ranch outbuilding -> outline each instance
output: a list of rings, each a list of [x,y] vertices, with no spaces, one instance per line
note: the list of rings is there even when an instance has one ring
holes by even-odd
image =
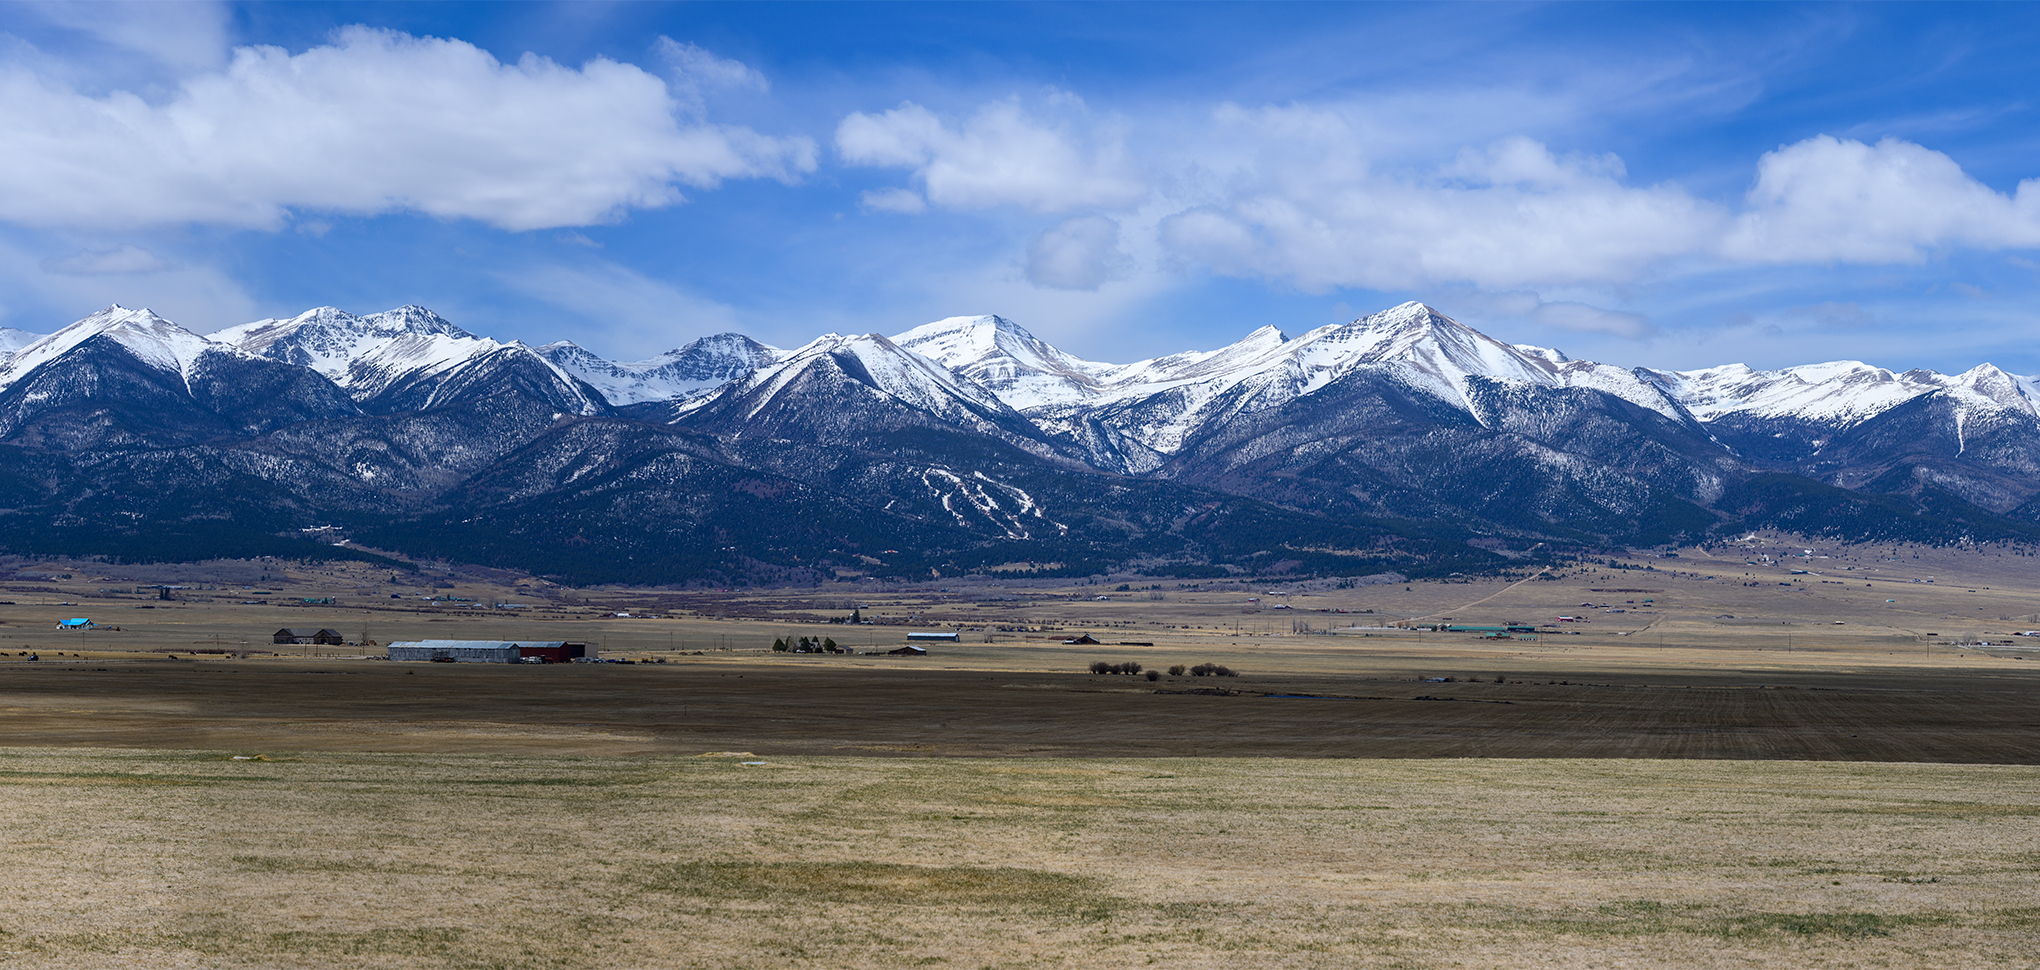
[[[287,628],[276,631],[273,637],[273,643],[282,644],[344,645],[344,638],[338,631],[328,628],[315,629],[297,628]]]
[[[472,663],[518,663],[530,659],[535,662],[570,662],[574,660],[595,658],[595,650],[586,642],[557,641],[421,640],[391,643],[388,648],[388,658],[393,661],[459,662]]]

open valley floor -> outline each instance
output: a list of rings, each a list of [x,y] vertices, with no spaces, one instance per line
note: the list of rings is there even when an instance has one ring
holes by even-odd
[[[587,757],[302,752],[235,760],[221,751],[19,748],[0,753],[0,794],[9,810],[0,861],[0,967],[750,967],[1817,967],[1972,968],[2040,965],[2040,788],[2031,769],[1999,766],[1628,760],[928,759],[757,756]]]
[[[1500,578],[1202,581],[1143,578],[855,583],[766,590],[564,589],[527,577],[448,567],[407,576],[350,564],[223,563],[191,568],[15,561],[0,585],[0,867],[0,967],[1903,967],[2040,967],[2040,654],[2020,634],[2040,608],[2040,570],[2012,550],[1812,549],[1778,537],[1766,545],[1620,558]],[[584,640],[618,663],[547,665],[389,663],[381,644],[426,638]],[[279,628],[333,628],[345,645],[274,644]],[[915,657],[890,655],[914,631],[956,633]],[[847,653],[776,652],[805,638]],[[1095,663],[1141,664],[1141,674],[1091,674]],[[1235,677],[1172,671],[1222,665]]]

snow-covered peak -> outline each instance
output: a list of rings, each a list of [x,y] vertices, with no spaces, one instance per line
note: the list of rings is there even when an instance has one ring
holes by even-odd
[[[494,350],[499,344],[473,335],[423,307],[409,306],[360,317],[334,307],[318,307],[288,319],[269,319],[228,328],[213,334],[213,339],[232,345],[245,352],[308,367],[349,388],[358,378],[356,364],[368,358],[380,358],[383,364],[401,363],[391,357],[409,353],[431,360],[445,360]]]
[[[963,399],[989,409],[1002,410],[1006,407],[998,397],[975,383],[962,379],[947,368],[878,334],[858,336],[829,335],[788,355],[788,362],[825,355],[861,381],[908,403],[927,408],[947,398]]]
[[[2021,380],[1986,362],[1961,374],[1943,379],[1951,390],[1966,392],[1995,405],[2032,414],[2040,414],[2040,410],[2036,410],[2035,401],[2022,385]]]
[[[294,330],[310,326],[330,327],[354,325],[360,318],[334,307],[327,306],[312,309],[292,318],[268,318],[225,328],[208,335],[210,339],[239,346],[252,351]]]
[[[358,398],[364,400],[402,381],[411,381],[447,372],[508,346],[491,339],[435,333],[403,333],[392,337],[369,337],[353,344],[354,355],[342,361],[330,356],[321,358],[309,366],[327,375]]]
[[[1924,395],[1942,392],[1966,411],[2009,411],[2040,418],[2040,391],[2031,380],[2011,375],[1987,363],[1955,376],[1945,375],[1922,368],[1898,373],[1859,361],[1844,360],[1764,371],[1737,364],[1680,372],[1649,372],[1655,381],[1703,422],[1734,415],[1803,420],[1842,427],[1856,424]]]
[[[895,344],[953,368],[994,356],[1023,356],[1044,343],[1014,322],[995,315],[949,317],[919,326],[890,338]]]
[[[45,336],[10,327],[0,327],[0,356],[14,353],[24,348]]]
[[[499,342],[473,335],[423,307],[409,306],[360,317],[334,307],[316,307],[292,318],[263,320],[222,330],[212,336],[244,352],[310,368],[347,389],[357,400],[364,400],[406,378],[441,373],[506,346]]]
[[[851,335],[829,333],[787,353],[784,357],[731,386],[719,396],[736,395],[749,399],[751,416],[768,407],[780,392],[817,367],[830,369],[899,402],[969,426],[991,427],[981,415],[1012,410],[995,394],[930,359],[902,347],[881,334]]]
[[[1547,385],[1557,383],[1553,361],[1523,354],[1514,347],[1473,330],[1423,304],[1412,302],[1341,325],[1319,328],[1297,339],[1297,352],[1313,364],[1339,373],[1360,365],[1398,363],[1405,375],[1443,399],[1466,406],[1467,379],[1474,376]]]
[[[1546,361],[1555,365],[1569,363],[1573,360],[1560,351],[1555,349],[1525,344],[1516,344],[1511,346],[1519,353],[1527,357]]]
[[[1118,366],[1108,365],[1101,378],[1110,396],[1120,398],[1162,390],[1172,385],[1215,378],[1223,380],[1229,375],[1243,376],[1264,367],[1281,355],[1289,339],[1280,329],[1271,325],[1263,325],[1238,341],[1216,350],[1185,352]]]
[[[685,346],[639,362],[611,362],[566,340],[536,348],[537,353],[597,390],[613,405],[695,398],[748,375],[780,358],[783,352],[733,332],[700,338]]]
[[[1794,418],[1844,425],[1861,421],[1924,394],[1946,387],[1945,378],[1930,371],[1911,371],[1901,375],[1860,361],[1844,360],[1765,371],[1738,364],[1679,372],[1650,372],[1657,382],[1701,421],[1712,421],[1735,413],[1767,418]]]
[[[103,336],[122,345],[130,354],[159,369],[174,372],[188,382],[192,364],[206,351],[234,352],[230,348],[176,325],[145,308],[137,310],[112,305],[23,347],[0,365],[0,387],[7,386],[43,364],[60,357],[89,340]]]
[[[415,305],[408,305],[398,308],[371,314],[361,318],[379,333],[433,334],[456,338],[472,338],[476,336],[453,324],[429,309]]]
[[[1110,365],[1097,364],[1066,354],[1009,320],[993,315],[950,317],[917,327],[890,339],[900,347],[933,360],[995,391],[1010,406],[1021,408],[1081,400],[1096,395],[1102,377],[1113,369]]]

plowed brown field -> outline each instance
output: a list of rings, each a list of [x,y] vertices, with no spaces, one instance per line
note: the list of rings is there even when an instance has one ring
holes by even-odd
[[[932,659],[832,658],[736,661],[689,657],[665,664],[511,666],[363,661],[66,661],[0,665],[0,737],[6,744],[300,750],[665,754],[737,749],[764,753],[981,756],[1203,756],[1417,758],[1676,758],[2040,764],[2040,671],[1906,668],[1693,671],[1627,666],[1601,670],[1533,658],[1434,658],[1435,683],[1402,668],[1408,659],[1343,658],[1352,674],[1255,672],[1236,677],[1125,677],[994,667],[1012,647],[948,647],[952,664],[975,657],[982,665],[921,668]],[[1263,654],[1226,661],[1325,668],[1341,659]],[[1043,666],[1080,665],[1037,653],[1016,658]],[[1513,672],[1488,674],[1505,659]]]

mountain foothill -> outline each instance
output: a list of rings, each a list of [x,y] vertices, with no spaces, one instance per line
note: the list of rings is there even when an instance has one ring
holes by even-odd
[[[733,333],[709,336],[645,361],[615,363],[568,342],[535,346],[477,336],[418,306],[359,316],[329,307],[199,335],[148,311],[111,307],[45,336],[0,329],[0,551],[153,560],[248,556],[430,557],[527,571],[572,582],[717,583],[817,582],[868,576],[1072,576],[1124,569],[1157,576],[1444,574],[1519,568],[1559,556],[1668,545],[1767,527],[1846,541],[2040,541],[2040,388],[1986,363],[1957,376],[1842,361],[1764,371],[1737,364],[1689,371],[1622,368],[1492,339],[1418,302],[1294,336],[1264,326],[1231,346],[1117,365],[1074,358],[1000,316],[951,317],[891,336],[829,334],[787,351]]]

